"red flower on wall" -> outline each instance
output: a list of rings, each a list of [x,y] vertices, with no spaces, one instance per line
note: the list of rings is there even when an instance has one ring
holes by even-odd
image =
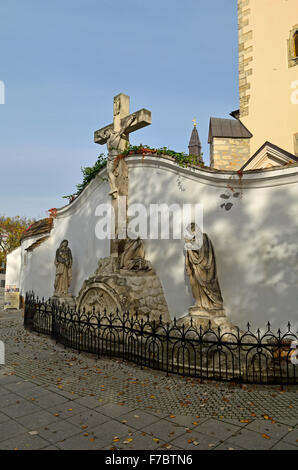
[[[50,218],[56,218],[57,214],[57,208],[52,208],[48,210]]]

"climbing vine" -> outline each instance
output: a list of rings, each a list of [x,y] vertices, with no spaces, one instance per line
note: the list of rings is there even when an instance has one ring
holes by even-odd
[[[69,200],[69,202],[72,202],[83,190],[96,176],[101,169],[106,166],[107,158],[102,152],[98,157],[96,162],[95,163],[92,167],[81,167],[81,169],[83,176],[83,182],[76,185],[77,191],[73,194],[62,197]]]
[[[188,155],[182,152],[176,152],[166,147],[158,149],[151,148],[148,146],[140,144],[139,146],[130,146],[115,158],[115,167],[121,159],[134,155],[142,155],[143,159],[147,155],[158,155],[156,156],[166,155],[172,157],[177,164],[182,167],[187,167],[193,165],[204,167],[204,164],[200,160],[198,156]],[[96,176],[101,169],[106,166],[107,160],[105,154],[101,153],[95,163],[92,167],[80,167],[83,175],[83,181],[76,186],[77,190],[73,195],[62,196],[72,202],[82,191]]]

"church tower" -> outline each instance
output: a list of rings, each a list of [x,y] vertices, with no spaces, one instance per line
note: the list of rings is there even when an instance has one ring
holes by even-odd
[[[191,136],[188,147],[189,149],[189,155],[192,155],[197,156],[199,161],[202,162],[203,162],[201,155],[201,144],[199,136],[196,125],[196,121],[194,118],[193,123],[194,121],[194,126],[192,130]]]
[[[238,0],[239,57],[239,78],[240,112],[239,119],[252,135],[250,142],[250,156],[256,153],[265,142],[269,142],[289,153],[298,156],[298,0]]]

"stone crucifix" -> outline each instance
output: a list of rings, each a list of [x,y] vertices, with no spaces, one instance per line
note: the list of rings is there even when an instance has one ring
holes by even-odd
[[[112,206],[114,210],[115,218],[115,238],[111,237],[110,246],[111,256],[119,256],[120,251],[119,232],[120,228],[118,225],[119,200],[118,196],[128,196],[128,173],[127,166],[124,159],[121,159],[116,166],[116,157],[120,154],[129,146],[129,134],[146,126],[151,124],[151,112],[145,109],[142,109],[129,115],[129,96],[121,93],[114,97],[113,116],[113,123],[99,130],[95,131],[94,136],[94,142],[100,144],[107,144],[108,153],[107,170],[110,189],[110,194],[112,197]],[[127,199],[125,210],[127,220]]]
[[[115,158],[129,146],[129,134],[146,126],[151,124],[151,112],[145,109],[142,109],[129,115],[129,96],[121,93],[114,97],[113,116],[113,123],[94,132],[94,142],[100,144],[107,144],[108,154],[107,169],[110,188],[110,194],[115,200],[118,195],[118,189],[115,174]]]

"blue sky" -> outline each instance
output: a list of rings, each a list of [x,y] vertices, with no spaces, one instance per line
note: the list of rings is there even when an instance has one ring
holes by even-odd
[[[131,113],[143,107],[152,111],[152,125],[131,134],[130,143],[137,145],[141,143],[156,147],[166,146],[177,151],[188,151],[188,144],[192,128],[192,119],[196,116],[205,159],[209,163],[208,128],[210,116],[227,117],[238,105],[237,0],[231,0],[136,0],[3,0],[0,4],[0,80],[5,83],[6,101],[0,108],[0,214],[44,218],[51,207],[62,207],[67,201],[61,197],[74,192],[76,185],[82,178],[80,167],[94,164],[99,153],[107,149],[93,143],[93,131],[111,122],[113,96],[121,92],[130,95]]]

